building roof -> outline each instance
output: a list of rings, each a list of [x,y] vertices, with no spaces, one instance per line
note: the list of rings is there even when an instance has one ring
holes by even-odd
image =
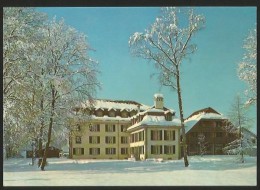
[[[191,130],[194,125],[199,121],[202,119],[208,119],[221,120],[226,119],[228,118],[219,113],[213,109],[209,107],[209,108],[202,109],[197,111],[192,114],[184,121],[185,129],[185,133],[186,133]]]
[[[203,112],[206,113],[212,113],[221,114],[212,108],[210,107],[206,107],[208,108],[205,108],[198,110],[194,112],[188,117],[185,119],[187,119],[195,115],[199,115],[198,114]]]
[[[159,116],[149,115],[145,115],[143,119],[139,122],[133,125],[126,130],[130,130],[138,127],[145,126],[161,126],[166,127],[177,126],[181,126],[181,123],[179,119],[175,118],[172,119],[174,120],[168,121],[165,118],[165,116]]]
[[[105,109],[112,110],[110,109],[119,110],[124,111],[122,110],[130,111],[134,110],[136,111],[138,110],[138,106],[140,106],[140,110],[145,110],[151,107],[134,101],[118,100],[100,99],[96,99],[94,102],[94,107],[96,110],[99,109]],[[86,107],[84,103],[83,104],[82,102],[81,107]]]

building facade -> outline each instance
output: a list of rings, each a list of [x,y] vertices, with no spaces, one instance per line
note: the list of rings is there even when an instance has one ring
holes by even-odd
[[[180,121],[175,116],[175,112],[163,106],[163,96],[157,93],[154,97],[154,106],[150,107],[133,101],[97,100],[95,102],[95,106],[92,108],[87,108],[81,107],[76,110],[77,113],[82,112],[86,113],[86,117],[77,121],[73,120],[70,126],[74,126],[70,133],[69,150],[69,157],[76,159],[126,159],[133,156],[137,159],[157,158],[172,159],[179,159],[180,127]]]
[[[203,150],[203,154],[214,155],[220,155],[224,154],[223,149],[227,143],[234,141],[237,137],[237,132],[234,130],[227,129],[227,122],[228,122],[227,118],[210,107],[196,111],[192,114],[184,121],[185,125],[185,129],[187,146],[187,151],[188,155],[199,155]],[[204,150],[201,149],[204,148]]]
[[[180,120],[175,115],[175,111],[164,106],[164,100],[162,94],[154,94],[154,106],[148,106],[134,101],[96,100],[94,107],[86,107],[82,105],[74,109],[76,114],[82,115],[76,120],[74,115],[71,123],[72,129],[70,133],[69,144],[69,158],[78,159],[126,159],[133,157],[137,160],[142,160],[154,158],[158,158],[166,160],[175,159],[180,159],[182,156],[182,147],[180,130],[181,126]],[[235,140],[238,136],[237,130],[227,130],[228,119],[224,116],[212,108],[208,107],[194,112],[184,121],[186,137],[187,155],[197,155],[202,154],[215,155],[224,154],[223,149],[226,144]]]

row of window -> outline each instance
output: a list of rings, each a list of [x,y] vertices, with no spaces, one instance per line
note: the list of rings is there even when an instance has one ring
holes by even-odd
[[[219,137],[224,137],[225,135],[225,133],[223,132],[214,132],[216,133],[210,132],[205,132],[201,133],[197,132],[191,132],[190,135],[192,138],[197,138],[201,135],[203,135],[207,138],[214,137],[221,138]],[[228,137],[232,137],[233,135],[232,133],[228,133]]]
[[[84,148],[73,148],[73,155],[84,155]],[[100,148],[89,148],[89,155],[100,155]],[[116,148],[105,148],[105,154],[108,155],[115,155],[116,153]],[[124,155],[128,154],[128,148],[123,148],[119,149],[122,151],[120,152],[123,156]]]
[[[175,145],[164,145],[164,147],[161,145],[151,145],[151,154],[157,155],[164,154],[175,154]],[[144,147],[142,146],[138,147],[133,147],[129,150],[131,150],[131,154],[134,154],[138,152],[140,154],[144,154]],[[84,148],[73,148],[73,155],[84,155]],[[89,155],[100,155],[100,148],[89,148]],[[105,154],[108,155],[115,155],[116,153],[116,148],[105,148]],[[128,148],[121,148],[120,154],[124,155],[128,154]]]
[[[100,132],[100,124],[96,124],[92,125],[94,124],[89,124],[89,131],[92,132]],[[111,125],[106,124],[105,127],[105,132],[116,132],[116,126],[115,124],[111,124]],[[120,131],[123,132],[125,132],[127,128],[127,126],[125,125],[121,125],[120,127]],[[79,129],[77,130],[80,130],[80,126],[78,126]]]
[[[92,144],[100,144],[100,136],[89,136],[89,143]],[[116,137],[114,136],[106,136],[105,139],[105,143],[108,144],[115,144],[116,142]],[[128,136],[121,136],[121,144],[127,144],[128,142]],[[81,136],[76,136],[76,144],[80,144],[82,143],[82,139]]]
[[[173,130],[164,130],[164,138],[162,138],[163,136],[162,134],[163,130],[151,130],[151,140],[171,140],[171,141],[175,140],[175,131]]]
[[[105,112],[101,110],[96,111],[96,115],[99,117],[103,117],[105,115],[103,114],[108,114],[109,117],[114,117],[119,116],[123,118],[131,117],[135,115],[137,112],[138,111],[130,111],[132,112],[123,111],[119,113],[112,109],[112,110],[107,111],[109,112]]]
[[[175,154],[175,145],[164,145],[164,147],[161,145],[152,145],[151,148],[151,154],[159,155],[160,154]],[[163,151],[164,149],[164,153]]]

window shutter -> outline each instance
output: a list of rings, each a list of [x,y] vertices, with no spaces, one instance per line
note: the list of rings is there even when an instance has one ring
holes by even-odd
[[[89,139],[89,143],[92,143],[92,136],[90,136]]]
[[[116,139],[117,138],[113,137],[113,143],[116,143]]]
[[[84,155],[84,148],[81,148],[81,155]]]
[[[160,139],[158,140],[162,140],[162,130],[158,131],[160,132]]]
[[[162,144],[160,147],[160,154],[162,154]]]
[[[113,125],[113,132],[115,132],[115,125]]]
[[[89,149],[89,154],[92,155],[92,148]]]
[[[154,140],[153,135],[153,130],[151,130],[151,140]]]
[[[105,142],[108,143],[108,137],[106,136],[105,138]]]
[[[107,133],[108,129],[108,125],[105,125],[105,130]]]
[[[76,148],[73,148],[73,155],[77,154],[76,153]]]
[[[175,146],[173,144],[173,148],[172,146],[173,150],[173,152],[171,153],[175,154]]]
[[[175,131],[173,131],[173,140],[175,140]]]
[[[98,135],[97,139],[99,145],[100,142],[100,137]]]

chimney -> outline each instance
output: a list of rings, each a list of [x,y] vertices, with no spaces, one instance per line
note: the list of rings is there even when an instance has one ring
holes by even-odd
[[[137,105],[137,113],[141,112],[140,111],[140,105]]]
[[[163,95],[161,94],[154,94],[154,105],[156,109],[163,109],[164,105],[163,100]]]

